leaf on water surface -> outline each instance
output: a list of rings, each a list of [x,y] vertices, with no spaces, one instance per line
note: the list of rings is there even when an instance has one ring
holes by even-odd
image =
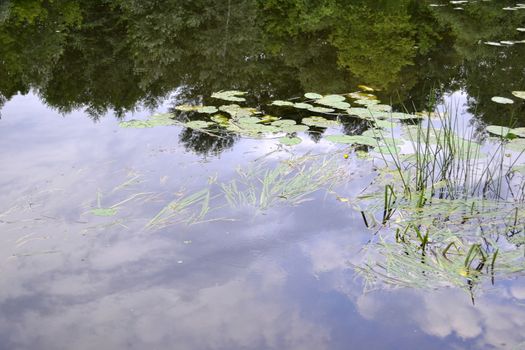
[[[374,119],[374,122],[377,127],[385,129],[390,130],[394,127],[398,125],[395,121],[390,120]]]
[[[368,108],[369,109],[373,112],[390,112],[392,111],[392,107],[390,105],[382,104],[376,104],[372,105],[369,105]]]
[[[221,126],[225,127],[229,125],[229,118],[221,114],[216,114],[211,117],[211,120],[215,122]]]
[[[199,107],[196,111],[199,113],[208,114],[212,114],[218,112],[218,109],[214,106],[201,106],[203,107]]]
[[[352,106],[348,103],[344,101],[344,97],[339,95],[328,95],[316,101],[315,102],[319,104],[337,109],[342,109],[344,110],[349,108]],[[343,100],[338,99],[342,97]]]
[[[512,104],[515,102],[511,99],[507,98],[498,96],[495,96],[491,98],[492,101],[496,103],[503,104]]]
[[[383,154],[398,154],[401,152],[401,148],[396,146],[390,145],[381,145],[383,146],[378,146],[373,148],[372,151]]]
[[[376,91],[373,88],[365,85],[358,85],[357,87],[363,91],[371,92]]]
[[[196,129],[205,129],[215,124],[216,123],[204,121],[198,120],[194,120],[196,121],[190,121],[185,123],[184,125],[189,128]]]
[[[310,93],[305,93],[304,96],[309,99],[315,99],[313,100],[320,99],[323,97],[323,96],[319,94],[315,93],[314,93],[308,92]]]
[[[231,91],[221,91],[213,93],[211,96],[213,98],[229,101],[236,102],[241,102],[246,101],[246,99],[238,96],[242,96],[246,94],[246,92],[239,91],[233,90],[229,90]]]
[[[229,114],[233,117],[241,117],[250,116],[254,114],[258,114],[259,113],[256,109],[252,108],[248,108],[240,107],[239,105],[235,104],[232,104],[228,105],[224,105],[219,107],[219,110],[225,112]]]
[[[271,115],[263,115],[265,116],[261,117],[261,123],[270,123],[279,120],[279,118]]]
[[[365,119],[367,119],[371,117],[371,112],[369,109],[360,107],[354,107],[347,109],[347,111],[346,112],[350,115],[359,117]]]
[[[525,91],[513,91],[512,94],[517,97],[521,99],[525,99]]]
[[[279,142],[282,144],[289,146],[291,146],[299,144],[302,142],[302,139],[298,137],[281,137],[283,138],[279,138]]]
[[[165,113],[163,114],[158,114],[151,116],[146,120],[137,120],[123,121],[119,123],[119,126],[123,128],[150,128],[158,126],[168,126],[177,124],[177,122],[172,119],[173,115],[169,113]]]
[[[96,216],[107,217],[116,215],[118,211],[116,208],[93,208],[95,209],[91,209],[90,212],[91,214]]]
[[[353,99],[360,100],[375,100],[379,99],[373,94],[367,93],[360,91],[358,92],[353,92],[348,94],[349,97]]]
[[[504,137],[507,137],[510,132],[511,134],[512,129],[507,127],[492,125],[490,125],[486,127],[486,129],[487,131],[492,134],[497,135]]]
[[[341,102],[345,101],[346,99],[344,96],[335,94],[331,94],[333,95],[328,95],[324,96],[316,101],[315,102],[319,104],[324,104],[328,103]]]
[[[376,146],[378,145],[378,141],[372,137],[365,136],[359,135],[329,135],[324,138],[327,140],[335,143],[350,144],[355,144],[371,146]]]
[[[521,152],[525,151],[525,139],[519,138],[511,140],[506,144],[506,148],[517,152]]]
[[[304,125],[284,125],[280,127],[279,126],[279,130],[283,132],[289,133],[300,132],[304,132],[308,130],[309,128],[308,126]]]
[[[306,103],[297,103],[293,104],[294,107],[300,109],[308,109],[314,107],[310,104]]]
[[[498,42],[488,41],[483,43],[490,46],[503,46],[502,44]]]
[[[278,127],[285,126],[295,125],[296,123],[296,121],[289,119],[281,119],[283,120],[274,121],[271,125]]]
[[[325,128],[339,125],[339,122],[335,120],[329,120],[323,117],[317,116],[313,116],[311,117],[303,118],[301,122],[306,125],[310,126],[323,127]]]
[[[358,104],[366,106],[375,105],[381,103],[377,100],[373,99],[358,99],[354,101],[357,105]]]
[[[179,105],[175,107],[175,109],[181,111],[186,112],[190,112],[195,111],[200,108],[205,107],[203,106],[197,106],[193,105],[183,104],[184,105]]]
[[[249,116],[247,117],[242,117],[235,119],[235,123],[236,122],[240,124],[255,124],[261,122],[261,119],[254,117]]]
[[[522,138],[525,138],[525,127],[518,127],[520,128],[515,128],[511,129],[511,134],[515,135]]]
[[[271,103],[271,104],[277,106],[288,106],[293,107],[294,105],[295,104],[289,101],[277,100],[276,100]]]
[[[154,127],[148,121],[142,120],[131,120],[129,121],[123,121],[119,123],[119,126],[123,128],[149,128]]]
[[[330,113],[334,112],[334,110],[329,108],[319,107],[312,107],[308,109],[309,111],[317,113]]]

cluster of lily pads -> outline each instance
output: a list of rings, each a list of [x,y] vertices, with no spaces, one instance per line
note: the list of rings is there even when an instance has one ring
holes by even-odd
[[[422,114],[411,114],[400,112],[395,112],[390,105],[382,104],[373,92],[372,88],[360,85],[360,91],[344,94],[335,94],[323,95],[311,92],[304,95],[304,99],[292,101],[276,100],[270,103],[271,107],[283,109],[283,114],[289,114],[291,108],[304,113],[321,114],[304,117],[299,122],[266,114],[262,111],[255,108],[241,106],[237,103],[245,102],[246,92],[232,90],[213,93],[211,97],[217,99],[236,103],[226,104],[218,106],[206,105],[192,105],[184,104],[176,106],[174,110],[185,113],[193,113],[203,115],[197,120],[191,120],[183,122],[173,114],[169,113],[153,115],[146,120],[133,120],[120,122],[120,126],[126,128],[148,128],[158,126],[179,125],[199,131],[211,133],[224,130],[242,137],[262,138],[269,136],[278,137],[281,143],[287,145],[298,145],[302,140],[296,133],[306,132],[312,128],[336,128],[341,125],[341,118],[354,118],[366,120],[370,123],[371,129],[364,135],[348,135],[336,134],[324,136],[326,140],[336,143],[364,145],[371,146],[384,146],[383,141],[378,140],[376,130],[386,133],[397,125],[400,120],[411,120],[421,118]]]

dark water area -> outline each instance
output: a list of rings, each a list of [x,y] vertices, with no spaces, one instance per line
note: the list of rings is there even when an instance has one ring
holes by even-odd
[[[246,91],[246,105],[298,123],[312,112],[281,109],[269,103],[278,99],[295,101],[306,93],[347,94],[365,85],[395,110],[421,111],[448,104],[456,107],[462,124],[477,131],[487,124],[516,127],[525,126],[525,103],[511,92],[525,90],[525,30],[525,11],[512,1],[455,2],[405,1],[185,1],[54,1],[6,1],[0,7],[0,349],[507,349],[525,349],[525,294],[523,229],[497,239],[500,259],[514,253],[512,263],[477,275],[454,265],[455,276],[419,274],[424,281],[418,286],[396,283],[394,276],[412,275],[412,270],[390,270],[379,229],[370,229],[357,198],[374,183],[381,161],[362,157],[361,151],[327,141],[325,134],[359,135],[370,128],[366,120],[341,118],[338,125],[297,132],[303,142],[292,147],[280,144],[275,137],[248,137],[222,130],[217,134],[178,125],[143,128],[122,128],[121,120],[144,119],[155,113],[174,112],[177,120],[197,120],[201,117],[174,110],[180,104],[218,105],[212,94],[222,90]],[[378,261],[385,266],[386,275],[362,273]],[[514,104],[493,103],[494,95],[514,99]],[[467,241],[484,234],[477,231]]]

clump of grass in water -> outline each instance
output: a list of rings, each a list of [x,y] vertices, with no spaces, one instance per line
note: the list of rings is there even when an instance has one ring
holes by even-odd
[[[329,189],[333,184],[344,178],[344,170],[331,158],[319,156],[307,155],[281,162],[272,168],[265,163],[246,169],[237,169],[238,178],[227,182],[217,184],[214,180],[209,182],[206,188],[174,200],[160,210],[149,222],[146,227],[151,229],[164,227],[176,223],[192,224],[220,220],[234,220],[232,219],[220,218],[208,219],[208,214],[221,208],[227,203],[232,208],[247,206],[261,210],[266,210],[279,204],[297,205],[307,200],[309,195],[323,188]]]
[[[477,286],[487,279],[493,283],[497,272],[502,276],[525,271],[525,252],[521,247],[525,240],[525,206],[523,202],[523,184],[512,180],[513,168],[517,160],[507,162],[504,139],[492,152],[485,156],[480,143],[476,142],[473,129],[466,133],[461,129],[457,113],[436,113],[437,119],[426,118],[423,123],[407,127],[407,131],[414,153],[408,157],[397,152],[395,147],[386,154],[381,154],[387,166],[378,178],[376,184],[384,183],[384,190],[363,196],[363,200],[371,199],[367,212],[363,214],[367,226],[379,227],[378,231],[395,232],[395,242],[380,235],[379,242],[368,247],[380,255],[381,259],[357,268],[371,286],[380,281],[391,285],[430,288],[445,286],[457,286],[468,290],[473,297]],[[376,220],[374,214],[378,211],[382,212],[382,220]]]
[[[330,158],[324,158],[317,161],[314,156],[305,156],[283,162],[273,169],[265,169],[264,164],[247,171],[238,170],[239,179],[221,185],[222,190],[231,207],[236,207],[247,205],[263,210],[270,208],[280,202],[286,202],[293,205],[297,205],[307,200],[307,196],[323,187],[329,187],[342,177],[342,169]]]

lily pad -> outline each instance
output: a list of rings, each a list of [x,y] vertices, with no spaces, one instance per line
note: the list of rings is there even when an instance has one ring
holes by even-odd
[[[251,116],[251,115],[259,113],[256,109],[252,108],[243,108],[236,104],[231,104],[229,105],[224,105],[219,107],[219,110],[225,112],[229,114],[233,117],[240,117]]]
[[[308,109],[309,111],[317,113],[330,113],[334,112],[334,110],[329,108],[319,107],[312,107]]]
[[[229,118],[221,114],[217,114],[213,116],[212,115],[211,120],[222,126],[228,126],[229,124]]]
[[[278,128],[283,132],[290,133],[300,132],[304,132],[308,130],[309,128],[308,126],[304,125],[285,125]]]
[[[306,103],[296,103],[293,105],[295,108],[302,109],[308,109],[314,107],[310,104]]]
[[[512,134],[517,136],[521,138],[525,138],[525,127],[521,127],[517,128],[513,128],[511,131]]]
[[[488,126],[487,125],[486,129],[489,133],[500,136],[505,137],[507,137],[510,132],[511,134],[512,129],[507,127],[492,125]]]
[[[371,112],[369,109],[360,107],[355,107],[348,109],[346,112],[350,115],[357,116],[364,119],[367,119],[371,117]]]
[[[299,144],[302,142],[302,139],[298,137],[283,137],[279,138],[279,140],[280,143],[288,146],[291,146]]]
[[[194,120],[196,121],[190,121],[185,123],[185,126],[189,128],[196,129],[205,129],[215,124],[212,122],[203,121],[199,120]]]
[[[372,146],[376,146],[378,145],[378,141],[372,137],[365,136],[359,135],[329,135],[324,138],[327,140],[335,143],[350,144],[355,144]]]
[[[261,122],[261,119],[260,119],[256,117],[249,116],[245,117],[240,117],[234,121],[240,124],[255,124]]]
[[[263,115],[265,116],[261,117],[261,123],[270,123],[279,120],[279,118],[271,115]]]
[[[304,96],[309,99],[315,99],[313,100],[320,99],[323,97],[323,96],[317,93],[313,93],[309,92],[310,93],[305,93]]]
[[[95,209],[91,209],[90,212],[91,214],[96,216],[107,217],[116,215],[118,211],[116,208],[93,208]]]
[[[496,103],[503,104],[512,104],[515,102],[511,99],[507,98],[498,96],[495,96],[491,98],[492,101]]]
[[[283,120],[279,120],[272,122],[272,125],[278,127],[294,125],[296,124],[296,121],[289,119],[281,119]]]
[[[354,101],[356,104],[365,105],[363,106],[368,106],[372,105],[379,104],[379,101],[374,99],[359,99]]]
[[[214,106],[204,106],[200,107],[196,110],[198,113],[211,114],[218,112],[218,109]]]
[[[150,122],[142,120],[131,120],[129,121],[123,121],[119,123],[119,126],[123,128],[149,128],[153,127]]]
[[[508,142],[506,146],[508,150],[509,149],[518,152],[524,152],[525,150],[525,139],[518,139],[518,138]]]
[[[374,119],[374,122],[377,127],[389,130],[396,126],[397,124],[397,123],[391,120],[388,120]]]
[[[371,111],[382,112],[390,112],[392,111],[392,107],[390,105],[382,104],[376,104],[372,105],[369,105],[368,107]]]
[[[229,101],[238,102],[242,102],[247,100],[243,97],[238,97],[246,94],[246,92],[239,91],[233,90],[229,90],[231,91],[221,91],[213,93],[211,96],[213,98]]]
[[[364,85],[358,85],[357,87],[363,91],[373,92],[374,90],[374,89],[368,86]]]
[[[289,106],[293,107],[294,105],[295,104],[289,101],[277,100],[272,102],[272,105],[279,106]]]
[[[184,105],[179,105],[175,107],[175,109],[181,111],[186,112],[190,112],[195,111],[204,106],[198,106],[183,104]]]
[[[339,125],[339,122],[335,120],[329,120],[323,117],[317,116],[313,116],[311,117],[303,118],[301,122],[306,125],[319,127],[323,127],[325,128]]]
[[[517,97],[521,99],[525,99],[525,91],[513,91],[512,94]]]

